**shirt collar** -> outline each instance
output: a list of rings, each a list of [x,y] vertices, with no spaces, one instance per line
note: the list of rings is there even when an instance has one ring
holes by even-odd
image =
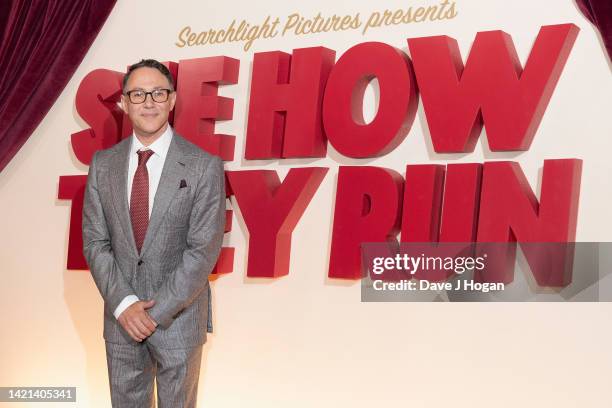
[[[165,159],[169,149],[173,134],[172,129],[169,124],[166,129],[162,135],[149,146],[145,147],[135,135],[136,134],[132,134],[132,141],[130,154],[133,155],[137,154],[138,151],[142,149],[149,149],[153,151],[154,155],[158,155],[161,159]]]

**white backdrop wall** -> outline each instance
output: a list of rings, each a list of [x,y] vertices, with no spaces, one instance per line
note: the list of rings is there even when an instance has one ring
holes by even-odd
[[[87,170],[75,157],[70,144],[70,134],[89,127],[74,110],[75,93],[84,75],[100,67],[124,72],[126,66],[146,56],[164,61],[221,55],[241,59],[239,81],[236,85],[220,87],[219,94],[235,99],[234,120],[218,123],[216,132],[237,135],[235,161],[226,163],[226,169],[276,169],[282,179],[290,167],[323,166],[331,168],[293,233],[290,275],[272,280],[246,278],[247,230],[234,201],[234,227],[224,244],[236,247],[234,272],[213,282],[215,332],[205,346],[199,392],[201,407],[359,407],[408,405],[415,407],[504,407],[527,406],[556,407],[604,407],[611,399],[612,352],[611,305],[604,303],[567,304],[559,303],[360,303],[360,283],[331,280],[326,278],[338,165],[381,165],[404,173],[405,164],[473,162],[503,159],[518,160],[534,190],[538,185],[538,172],[547,158],[580,158],[584,160],[577,241],[611,241],[612,218],[609,214],[612,134],[610,117],[611,69],[595,31],[571,0],[456,0],[456,19],[371,29],[363,36],[359,30],[257,40],[246,53],[241,42],[180,48],[175,45],[179,30],[188,25],[197,31],[225,27],[234,19],[259,23],[268,15],[283,18],[298,11],[302,16],[356,14],[437,3],[433,1],[282,2],[273,0],[220,2],[131,0],[118,2],[84,60],[45,119],[0,176],[0,329],[0,386],[77,386],[77,403],[65,406],[110,407],[102,328],[102,301],[88,272],[65,270],[71,202],[56,199],[60,175],[86,174]],[[529,152],[492,154],[481,140],[473,153],[458,156],[433,153],[421,104],[411,132],[400,146],[388,155],[372,160],[345,159],[330,146],[326,159],[249,162],[243,159],[248,100],[253,53],[321,45],[336,50],[338,59],[347,48],[364,41],[382,41],[406,51],[406,38],[445,34],[457,38],[464,60],[477,31],[502,29],[511,35],[523,65],[541,25],[574,23],[582,28]],[[374,90],[366,91],[366,116],[374,114]]]

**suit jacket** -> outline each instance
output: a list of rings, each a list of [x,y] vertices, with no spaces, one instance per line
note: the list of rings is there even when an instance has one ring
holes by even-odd
[[[84,254],[97,287],[104,300],[104,339],[109,342],[123,344],[136,343],[124,330],[112,313],[126,295],[135,294],[142,300],[154,299],[157,303],[147,311],[159,325],[147,341],[156,346],[164,348],[184,348],[204,344],[207,330],[211,323],[209,275],[215,264],[221,248],[225,223],[225,182],[222,162],[219,157],[210,155],[174,132],[162,171],[141,253],[136,249],[128,206],[127,189],[128,157],[132,138],[128,138],[108,149],[96,152],[90,165],[83,207],[83,242]]]

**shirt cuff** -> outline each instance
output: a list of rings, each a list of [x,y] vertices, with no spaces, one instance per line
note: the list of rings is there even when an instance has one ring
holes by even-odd
[[[140,300],[139,299],[136,295],[128,295],[122,300],[113,313],[116,319],[118,319],[121,314],[131,305],[136,302]]]

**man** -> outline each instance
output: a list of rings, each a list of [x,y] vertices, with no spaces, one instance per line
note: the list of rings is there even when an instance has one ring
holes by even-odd
[[[176,102],[172,76],[166,67],[154,60],[144,60],[130,67],[124,78],[121,102],[133,125],[133,135],[108,149],[96,152],[90,165],[83,210],[83,230],[84,254],[95,282],[104,300],[104,330],[112,403],[113,407],[154,407],[153,382],[156,378],[158,407],[195,407],[202,349],[208,331],[211,327],[209,274],[216,262],[221,247],[225,220],[224,166],[219,158],[208,154],[172,131],[167,119]]]

